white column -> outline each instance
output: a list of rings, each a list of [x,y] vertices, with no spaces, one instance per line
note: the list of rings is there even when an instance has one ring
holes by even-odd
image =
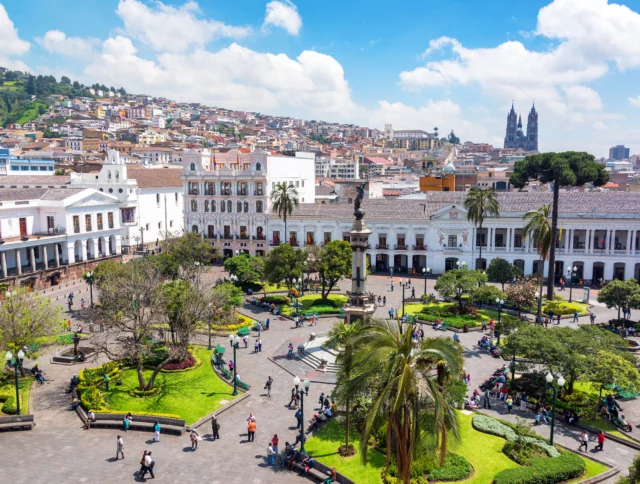
[[[43,254],[43,258],[45,270],[46,270],[49,268],[48,263],[48,254],[46,245],[43,245],[42,248]]]
[[[87,261],[87,242],[88,241],[84,240],[82,241],[81,242],[81,258],[83,262]]]
[[[493,236],[493,230],[495,230],[491,227],[489,227],[488,230],[488,235],[487,250],[489,251],[493,250],[493,245],[494,241]]]
[[[587,254],[591,253],[591,243],[593,235],[591,229],[586,229],[585,242],[585,254]],[[586,275],[585,278],[586,280]]]
[[[632,231],[628,229],[627,233],[626,252],[627,256],[629,254],[631,254],[631,249]]]
[[[609,253],[612,255],[615,249],[615,235],[616,231],[615,229],[611,229],[611,235],[609,239]],[[612,275],[613,273],[613,266],[612,268]],[[614,277],[612,277],[608,280],[610,280]]]
[[[60,257],[59,251],[59,247],[57,243],[55,243],[54,246],[54,253],[55,263],[55,267],[59,267],[60,265],[60,261],[59,257]]]
[[[16,264],[17,274],[19,275],[23,274],[22,273],[21,255],[19,249],[16,249]]]
[[[30,261],[31,268],[34,273],[36,270],[36,264],[34,247],[30,247],[29,249]]]
[[[6,258],[6,252],[4,251],[0,252],[0,256],[2,271],[3,277],[6,278],[8,277],[7,263]]]
[[[569,238],[568,243],[568,248],[572,253],[574,248],[575,229],[570,229],[570,230],[568,233]]]

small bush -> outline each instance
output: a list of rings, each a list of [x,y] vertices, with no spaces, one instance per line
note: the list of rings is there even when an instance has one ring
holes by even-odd
[[[163,369],[168,371],[175,370],[183,370],[187,368],[190,368],[196,365],[196,360],[192,354],[188,353],[187,357],[182,361],[178,362],[174,362],[166,364]]]
[[[470,328],[476,327],[481,323],[472,316],[470,315],[457,315],[459,316],[449,314],[445,315],[439,315],[431,313],[420,313],[415,316],[419,319],[428,322],[434,322],[438,320],[449,323],[451,327],[458,329],[462,329],[465,324]]]
[[[425,304],[434,304],[438,303],[437,298],[434,294],[430,293],[431,294],[423,294],[421,297],[421,301]]]
[[[477,430],[484,433],[501,437],[509,441],[514,441],[518,438],[515,430],[493,418],[479,413],[475,413],[472,419],[472,426]]]
[[[327,306],[335,308],[341,308],[344,304],[344,302],[340,300],[334,299],[324,299],[320,298],[312,301],[310,306],[311,308],[315,308],[316,306],[320,306],[325,307]]]
[[[568,481],[582,475],[586,472],[586,467],[582,458],[575,454],[571,453],[565,453],[558,457],[554,458],[542,458],[534,459],[531,465],[508,469],[498,472],[494,477],[493,484],[553,484]]]
[[[106,403],[100,390],[94,386],[79,386],[78,389],[80,397],[80,403],[83,408],[87,411],[92,410],[96,411],[100,411],[106,408]]]
[[[449,453],[446,457],[444,466],[440,468],[438,457],[430,454],[423,454],[417,459],[412,462],[411,481],[412,484],[427,484],[434,481],[456,481],[465,479],[472,473],[472,466],[465,457],[458,455]],[[388,484],[399,484],[397,477],[397,468],[394,462],[389,466],[389,473],[382,472],[382,480]]]
[[[133,389],[128,392],[129,396],[136,398],[147,398],[159,395],[162,391],[163,390],[159,387],[154,387],[154,388],[148,391],[145,390]]]
[[[446,310],[453,315],[467,315],[477,317],[477,309],[472,306],[466,306],[453,305]]]
[[[17,412],[16,398],[15,394],[14,394],[7,397],[3,404],[1,408],[3,413],[10,415],[15,415]],[[24,399],[21,393],[20,398],[21,413],[27,413],[28,409],[25,412]]]
[[[542,448],[531,443],[520,440],[514,441],[507,441],[503,447],[502,452],[518,464],[528,466],[532,464],[533,459],[549,456]]]
[[[554,315],[573,315],[576,310],[579,313],[585,312],[583,306],[571,303],[564,301],[559,301],[555,300],[553,301],[547,302],[547,304],[543,306],[542,311],[547,314],[551,311],[553,311]]]
[[[271,304],[289,304],[290,300],[288,297],[280,295],[269,295],[271,296],[267,296],[260,299],[261,302],[265,302]]]

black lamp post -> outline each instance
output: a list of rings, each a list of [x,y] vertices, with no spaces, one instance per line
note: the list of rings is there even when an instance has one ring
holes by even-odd
[[[85,279],[88,284],[89,284],[90,290],[90,307],[92,308],[94,307],[92,286],[93,286],[94,281],[94,275],[92,271],[88,271],[85,275]]]
[[[573,302],[572,301],[572,294],[573,282],[576,275],[577,267],[573,265],[572,269],[571,267],[567,269],[567,274],[570,279],[570,294],[569,303]]]
[[[311,383],[309,379],[306,377],[303,383],[304,387],[304,392],[300,391],[301,409],[301,414],[303,425],[301,431],[301,445],[300,452],[304,452],[305,437],[304,426],[304,397],[308,395],[309,388]],[[301,382],[300,378],[296,375],[293,382],[297,392]]]
[[[504,302],[504,300],[499,298],[495,298],[497,299],[495,300],[498,307],[498,322],[500,325],[501,321],[501,312]]]
[[[19,386],[19,379],[18,370],[20,366],[25,355],[23,351],[19,350],[16,356],[14,365],[15,379],[16,401],[17,416],[21,415],[20,405]],[[7,351],[5,358],[9,365],[13,357],[12,352]]]
[[[538,291],[535,292],[535,297],[537,298],[538,306],[537,319],[536,324],[541,324],[542,326],[542,320],[541,316],[542,312],[542,294]]]
[[[431,268],[429,267],[423,267],[422,272],[424,276],[424,294],[426,298],[427,290],[427,278],[428,276],[431,272]]]
[[[233,387],[233,391],[232,395],[234,396],[238,395],[237,386],[237,355],[236,351],[239,347],[240,339],[238,335],[229,334],[229,341],[233,348],[234,352],[234,358]]]
[[[405,312],[405,290],[409,285],[408,281],[404,283],[402,277],[399,284],[402,289],[402,316],[404,316]]]
[[[551,424],[550,435],[550,439],[549,444],[553,446],[553,441],[555,424],[556,402],[557,391],[563,387],[565,383],[564,378],[560,375],[558,376],[557,381],[557,386],[553,383],[554,377],[551,373],[547,373],[546,377],[546,381],[551,385],[553,392],[552,418]]]

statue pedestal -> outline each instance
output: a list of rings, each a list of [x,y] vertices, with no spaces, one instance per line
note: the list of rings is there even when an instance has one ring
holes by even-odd
[[[351,291],[347,291],[348,301],[342,309],[345,315],[345,322],[350,323],[353,321],[363,319],[372,315],[375,311],[375,303],[369,296],[366,290],[366,251],[369,245],[368,238],[372,232],[368,229],[364,220],[364,212],[357,210],[355,214],[356,218],[353,223],[352,228],[349,234],[352,250],[352,284]]]

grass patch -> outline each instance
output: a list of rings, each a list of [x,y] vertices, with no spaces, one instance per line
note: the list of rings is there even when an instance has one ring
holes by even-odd
[[[129,395],[130,391],[138,388],[137,372],[133,369],[124,369],[121,376],[123,384],[117,386],[113,380],[108,391],[102,390],[109,412],[138,412],[172,414],[178,415],[189,424],[194,422],[223,405],[222,400],[230,401],[236,398],[231,395],[232,389],[215,374],[211,366],[210,360],[212,352],[204,348],[197,348],[197,355],[203,362],[202,366],[191,371],[171,373],[159,373],[155,384],[162,389],[161,394],[147,398],[134,398]],[[152,371],[145,370],[145,378],[150,377]]]
[[[0,379],[0,415],[16,415],[16,402],[15,381],[13,376]],[[29,401],[31,389],[34,381],[33,377],[19,377],[20,410],[22,415],[25,415],[29,413]]]
[[[344,444],[345,422],[335,419],[326,423],[321,430],[305,444],[305,448],[308,453],[312,454],[315,459],[330,467],[335,466],[337,471],[357,483],[381,483],[381,472],[384,467],[385,457],[382,453],[374,450],[369,451],[367,466],[363,465],[359,453],[350,457],[343,457],[338,454],[339,445]],[[359,435],[352,431],[350,435],[354,446],[358,445]]]
[[[501,451],[506,441],[502,438],[477,431],[472,427],[472,416],[458,412],[457,414],[459,421],[461,437],[460,441],[449,440],[450,444],[449,451],[465,457],[472,465],[475,473],[470,478],[458,482],[462,483],[487,484],[491,483],[495,474],[504,469],[520,467]]]
[[[68,340],[73,338],[74,332],[66,332],[62,333],[48,336],[39,337],[34,340],[34,343],[42,346],[46,346],[56,344],[71,344],[74,342]],[[77,334],[82,340],[88,338],[88,334]]]
[[[31,121],[39,117],[40,116],[39,111],[40,105],[46,109],[47,105],[43,103],[37,102],[32,102],[28,108],[24,109],[23,113],[22,113],[21,117],[16,120],[16,123],[21,124],[21,125]]]
[[[466,323],[471,328],[480,326],[484,320],[488,323],[492,318],[497,324],[498,318],[498,311],[487,309],[477,309],[477,319],[469,315],[455,315],[448,312],[448,309],[458,303],[451,303],[444,302],[440,303],[432,303],[428,304],[418,303],[405,305],[405,310],[406,314],[414,316],[429,322],[435,321],[436,318],[449,323],[453,328],[462,329]],[[502,317],[505,318],[513,317],[502,312]]]
[[[298,298],[299,307],[298,308],[298,312],[316,312],[319,314],[338,314],[346,302],[348,297],[346,296],[335,294],[329,294],[327,299],[332,303],[330,304],[320,304],[321,296],[317,294],[309,294]],[[287,305],[281,305],[281,311],[283,315],[290,315],[290,307]],[[296,310],[292,305],[292,309]]]

